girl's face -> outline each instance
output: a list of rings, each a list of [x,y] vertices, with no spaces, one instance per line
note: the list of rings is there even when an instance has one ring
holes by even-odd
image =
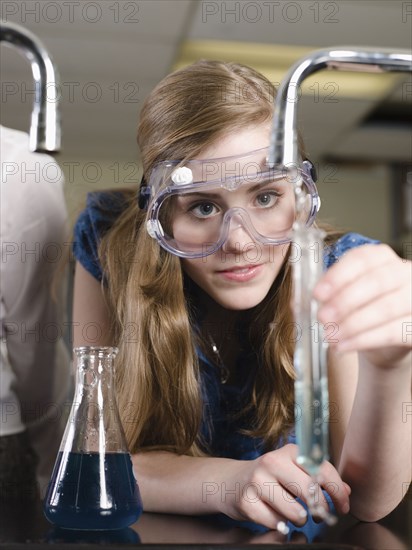
[[[181,259],[183,269],[188,276],[219,305],[230,310],[245,310],[255,307],[266,297],[284,262],[290,245],[265,245],[253,239],[242,224],[231,222],[228,237],[222,248],[215,253],[202,258],[192,259]],[[215,145],[205,149],[199,159],[212,159],[245,154],[251,151],[269,146],[270,127],[266,126],[254,127],[229,134]],[[280,197],[284,204],[290,204],[290,217],[294,216],[294,201],[293,186],[289,188],[286,196]],[[242,195],[243,191],[239,190],[233,193],[233,202],[228,207],[243,206],[243,202],[250,200],[246,195]],[[272,200],[266,192],[265,196],[259,196],[253,200],[263,201]],[[236,166],[236,170],[241,172],[247,173],[247,167]],[[227,166],[228,171],[232,168]]]

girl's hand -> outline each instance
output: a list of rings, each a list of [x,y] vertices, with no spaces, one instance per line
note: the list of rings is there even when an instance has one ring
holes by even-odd
[[[333,333],[337,342],[331,344],[338,352],[361,351],[369,362],[377,366],[390,367],[401,363],[411,349],[412,337],[412,305],[411,262],[401,259],[388,245],[364,245],[348,252],[324,274],[314,290],[314,297],[321,302],[318,318],[323,324],[332,323],[338,330]]]
[[[219,507],[221,512],[236,520],[249,520],[275,530],[279,523],[290,521],[300,526],[306,522],[307,516],[306,510],[295,498],[300,498],[303,502],[308,503],[313,482],[311,477],[296,464],[297,445],[289,444],[280,449],[269,452],[254,460],[248,461],[232,461],[229,469],[224,472]],[[350,487],[342,481],[337,471],[328,461],[321,466],[322,486],[330,496],[338,513],[347,513],[349,509],[349,499]],[[316,497],[325,512],[330,510],[322,491],[318,490]]]

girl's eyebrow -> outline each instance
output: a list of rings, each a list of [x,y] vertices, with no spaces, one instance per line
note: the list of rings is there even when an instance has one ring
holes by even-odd
[[[221,198],[222,194],[203,192],[199,192],[195,191],[197,192],[182,193],[184,194],[177,194],[177,198],[180,199],[190,198],[189,199],[195,198],[200,199],[198,198],[211,199],[217,199]]]
[[[178,199],[183,199],[188,198],[189,200],[193,198],[200,199],[205,199],[214,200],[221,199],[222,195],[225,191],[223,189],[221,193],[216,193],[204,191],[196,191],[185,193],[177,194]],[[269,185],[274,184],[278,184],[280,179],[283,184],[285,182],[285,178],[281,177],[275,180],[270,177],[267,177],[261,182],[253,185],[247,188],[247,193],[251,194]]]
[[[272,179],[269,178],[260,183],[254,185],[248,189],[248,193],[253,193],[272,184],[280,182]],[[279,180],[282,180],[282,183],[286,183],[284,178],[279,178]]]

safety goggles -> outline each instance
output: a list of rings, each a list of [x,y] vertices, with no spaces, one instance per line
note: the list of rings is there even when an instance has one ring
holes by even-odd
[[[235,231],[240,230],[247,233],[252,242],[258,242],[264,245],[278,245],[290,242],[292,225],[298,218],[308,226],[312,224],[319,209],[320,202],[313,176],[313,165],[305,159],[300,166],[292,169],[270,169],[267,164],[268,147],[244,155],[202,160],[174,161],[163,161],[154,166],[147,186],[141,187],[139,203],[147,209],[147,231],[166,251],[183,258],[198,258],[207,256],[219,250],[229,238],[236,239]],[[304,197],[297,215],[294,189],[299,179]]]

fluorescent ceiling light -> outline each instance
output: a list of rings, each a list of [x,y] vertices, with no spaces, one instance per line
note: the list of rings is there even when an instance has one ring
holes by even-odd
[[[188,40],[183,43],[173,68],[178,69],[190,64],[200,59],[210,59],[236,62],[251,66],[262,73],[275,85],[279,85],[289,68],[297,61],[317,48],[311,47],[252,43],[228,41],[202,40]],[[345,98],[369,99],[375,101],[380,98],[383,100],[401,80],[402,76],[392,73],[363,73],[348,71],[324,70],[312,75],[303,81],[302,94],[316,98],[322,97],[324,101],[333,102]]]

